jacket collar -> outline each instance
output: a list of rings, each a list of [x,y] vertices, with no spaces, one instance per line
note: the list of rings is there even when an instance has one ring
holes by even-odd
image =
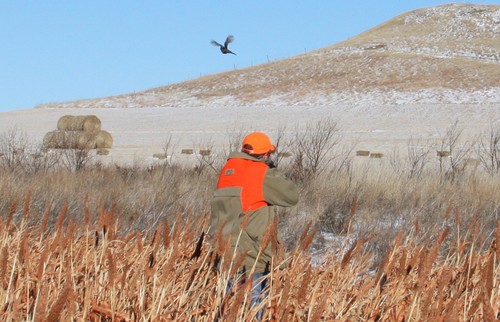
[[[243,152],[234,151],[229,154],[227,159],[231,159],[236,158],[243,159],[260,162],[263,162],[263,160],[260,160]]]

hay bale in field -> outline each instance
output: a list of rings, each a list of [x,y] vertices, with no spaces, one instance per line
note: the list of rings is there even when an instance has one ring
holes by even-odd
[[[93,115],[65,115],[60,118],[57,125],[57,129],[61,131],[78,131],[95,132],[99,132],[101,129],[101,121],[97,116]]]
[[[364,150],[359,150],[357,151],[356,152],[356,156],[368,156],[370,155],[370,151]]]
[[[450,152],[448,151],[437,151],[437,156],[441,158],[442,157],[448,157],[450,156]]]
[[[190,155],[194,153],[193,149],[182,149],[181,152],[181,154],[185,154]]]
[[[369,157],[372,158],[381,158],[383,157],[383,153],[370,153]]]
[[[167,158],[167,154],[165,153],[155,153],[154,155],[153,153],[153,158],[154,158],[158,159],[163,160]]]
[[[77,131],[51,131],[46,133],[43,140],[43,147],[47,149],[94,149],[96,145],[96,136],[93,132]]]
[[[43,148],[46,149],[50,149],[61,148],[65,140],[64,137],[64,132],[60,131],[50,131],[45,134],[43,140]]]
[[[200,150],[199,153],[199,155],[204,156],[209,156],[211,152],[210,150]]]
[[[113,141],[112,135],[108,132],[102,130],[98,132],[96,136],[96,148],[104,148],[108,149],[112,147]]]

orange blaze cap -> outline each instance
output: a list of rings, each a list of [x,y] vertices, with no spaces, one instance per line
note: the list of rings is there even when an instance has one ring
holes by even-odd
[[[268,136],[261,132],[254,132],[247,135],[244,139],[242,145],[242,152],[245,152],[249,154],[259,155],[271,152],[271,153],[275,151],[275,146],[271,142]]]

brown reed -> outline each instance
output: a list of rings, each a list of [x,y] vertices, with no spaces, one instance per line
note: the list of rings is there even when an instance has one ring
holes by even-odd
[[[0,287],[3,287],[4,281],[7,273],[8,255],[8,245],[4,245],[0,253]]]
[[[36,293],[35,307],[34,312],[34,320],[37,322],[41,322],[45,321],[45,317],[47,312],[47,308],[48,294],[49,289],[47,285],[45,285],[45,286],[41,283],[38,284],[38,289]]]
[[[11,203],[6,221],[5,226],[10,233],[11,231],[11,224],[15,213],[17,209],[17,204],[15,201]]]
[[[71,215],[72,207],[68,207],[68,220],[62,223],[63,235],[54,230],[41,235],[41,223],[33,227],[18,226],[15,234],[3,233],[0,238],[0,272],[1,278],[0,303],[9,303],[1,309],[4,318],[22,320],[44,320],[51,315],[64,320],[89,320],[96,319],[121,321],[162,320],[182,320],[213,321],[220,309],[222,319],[233,317],[238,320],[250,321],[258,308],[249,309],[250,284],[239,293],[224,295],[229,272],[214,271],[212,265],[215,252],[204,252],[196,261],[190,258],[202,224],[200,219],[195,226],[192,219],[176,220],[171,243],[165,248],[159,238],[165,227],[159,227],[153,238],[139,232],[119,235],[96,248],[92,246],[95,230],[81,229]],[[316,319],[328,321],[397,321],[403,318],[407,321],[444,321],[451,316],[458,321],[474,321],[498,318],[500,295],[497,290],[500,268],[496,255],[496,236],[488,249],[481,249],[473,242],[479,239],[471,234],[453,236],[445,230],[438,230],[438,234],[423,233],[419,240],[414,233],[406,238],[396,237],[387,250],[386,260],[379,262],[376,275],[369,273],[373,259],[364,247],[366,238],[359,238],[352,246],[348,261],[332,252],[321,264],[311,264],[311,253],[296,246],[286,264],[273,263],[269,286],[270,297],[261,304],[266,307],[266,321],[299,321]],[[25,240],[29,246],[24,248],[25,263],[21,268],[18,255]],[[462,246],[448,248],[445,242],[450,236],[459,239],[448,243],[452,245],[468,245],[467,251],[461,251]],[[239,257],[232,254],[224,259],[238,267]],[[431,267],[420,281],[420,269],[425,270],[430,261]],[[149,268],[147,257],[154,253],[154,265]],[[207,239],[203,248],[216,248]],[[444,249],[446,256],[433,256],[436,248],[438,255]],[[54,313],[57,305],[61,306],[58,314]],[[115,227],[121,218],[116,216]],[[46,302],[47,298],[51,306],[49,311]],[[67,300],[63,301],[65,291]]]
[[[66,203],[64,203],[61,209],[57,218],[55,227],[58,231],[62,229],[63,223],[66,218],[66,217],[68,210],[68,204]]]
[[[29,256],[27,256],[28,246],[29,241],[28,238],[28,230],[25,228],[22,232],[20,242],[19,244],[18,259],[21,264],[24,264],[25,260],[29,260]]]
[[[108,260],[108,285],[112,287],[113,286],[114,286],[117,275],[117,271],[116,262],[110,249],[108,248],[106,251],[106,256]]]
[[[23,219],[27,219],[30,213],[30,208],[31,194],[31,190],[28,190],[27,194],[26,194],[24,206],[22,216],[21,218]]]
[[[52,206],[52,205],[50,202],[45,209],[44,213],[42,217],[40,226],[40,230],[42,234],[46,231],[49,218],[50,213]]]
[[[70,280],[68,280],[70,279],[66,280],[65,284],[62,290],[59,294],[56,300],[51,307],[45,319],[45,321],[59,321],[63,310],[65,305],[70,297],[71,291],[72,293],[72,288]]]

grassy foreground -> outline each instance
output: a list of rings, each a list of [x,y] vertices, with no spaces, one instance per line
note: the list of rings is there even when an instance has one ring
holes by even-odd
[[[49,204],[44,214],[32,211],[29,193],[22,207],[12,204],[8,213],[0,216],[0,319],[4,321],[197,321],[250,321],[260,307],[249,309],[249,284],[234,292],[226,294],[225,285],[238,258],[229,257],[222,270],[215,270],[212,264],[216,253],[226,253],[223,241],[215,244],[212,252],[207,240],[203,241],[200,256],[193,258],[202,231],[206,229],[207,217],[179,212],[171,223],[161,222],[153,234],[132,232],[125,236],[118,234],[120,214],[113,207],[92,209],[87,201],[82,215],[72,214],[65,205],[56,210]],[[287,265],[276,264],[270,275],[269,297],[262,304],[266,306],[265,321],[493,321],[500,318],[500,220],[496,226],[494,235],[486,245],[472,220],[465,235],[458,234],[450,241],[448,228],[432,230],[422,235],[417,222],[406,237],[402,232],[396,236],[383,259],[374,266],[373,256],[362,246],[371,236],[346,243],[344,249],[332,251],[314,265],[308,251],[315,231],[305,229],[295,249],[280,252]],[[457,215],[454,225],[465,225]],[[52,219],[55,225],[46,225]],[[49,218],[55,212],[57,218]]]

